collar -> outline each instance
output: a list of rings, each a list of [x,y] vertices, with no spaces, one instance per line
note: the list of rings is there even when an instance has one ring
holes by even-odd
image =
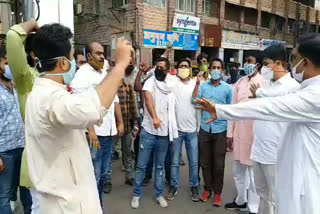
[[[308,78],[310,79],[304,80],[301,84],[301,88],[304,88],[310,85],[314,85],[317,84],[317,86],[320,82],[320,75],[318,75],[312,78]]]
[[[40,78],[35,78],[34,83],[34,85],[43,86],[47,87],[48,86],[53,86],[58,87],[62,89],[67,91],[67,86],[56,82],[52,80],[47,78],[43,78],[39,77]]]
[[[288,73],[287,74],[281,77],[281,78],[274,82],[274,84],[279,85],[283,85],[287,80],[291,79],[291,75],[292,74]]]

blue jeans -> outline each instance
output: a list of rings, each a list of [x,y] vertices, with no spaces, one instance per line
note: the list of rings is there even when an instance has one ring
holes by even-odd
[[[140,144],[138,162],[136,171],[136,175],[133,190],[134,196],[140,197],[142,194],[142,185],[147,165],[151,157],[152,151],[154,151],[155,159],[155,172],[154,193],[156,198],[162,195],[164,186],[163,181],[163,175],[164,163],[168,147],[169,140],[168,136],[163,137],[161,136],[152,135],[148,133],[143,129],[142,129],[140,137]]]
[[[153,172],[154,158],[154,153],[152,150],[151,157],[150,159],[149,159],[145,173],[145,178],[150,180],[151,179],[152,179]]]
[[[15,149],[3,152],[0,152],[0,156],[3,162],[5,168],[3,172],[0,173],[0,213],[3,214],[12,214],[10,203],[10,199],[15,199],[16,193],[18,187],[20,174],[21,160],[23,148],[18,148],[20,149]]]
[[[112,145],[111,160],[109,163],[108,171],[105,173],[104,174],[104,181],[110,183],[112,182],[112,162],[114,155],[114,147],[116,143],[117,139],[117,136],[112,136]]]
[[[96,150],[96,148],[91,148],[91,155],[96,179],[100,200],[101,206],[102,204],[102,196],[105,179],[105,175],[108,171],[110,166],[111,166],[110,162],[111,162],[112,151],[112,147],[113,143],[112,142],[112,137],[108,136],[104,137],[98,135],[98,139],[100,143],[100,149]]]
[[[198,187],[199,183],[198,176],[198,145],[197,132],[191,133],[179,132],[179,137],[173,141],[170,145],[171,158],[171,174],[170,185],[176,187],[178,187],[179,181],[179,174],[180,164],[182,149],[183,142],[185,142],[186,149],[188,161],[189,163],[189,181],[190,187]]]

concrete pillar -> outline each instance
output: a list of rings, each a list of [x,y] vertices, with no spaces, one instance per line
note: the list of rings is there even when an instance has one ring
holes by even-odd
[[[219,17],[220,26],[223,28],[224,27],[225,17],[225,0],[220,0],[220,4]]]
[[[224,60],[224,48],[219,48],[219,57],[223,62]]]
[[[244,50],[239,50],[238,57],[238,61],[241,65],[242,66],[243,66],[243,62]]]
[[[261,21],[262,13],[261,8],[262,0],[258,0],[257,3],[258,16],[257,21],[257,27],[260,28],[261,26]]]

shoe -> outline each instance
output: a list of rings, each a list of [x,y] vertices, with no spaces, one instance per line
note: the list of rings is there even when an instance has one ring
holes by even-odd
[[[140,208],[139,207],[139,201],[140,197],[134,196],[132,199],[131,203],[131,207],[134,209]]]
[[[212,193],[206,190],[205,190],[203,194],[200,198],[201,201],[203,202],[207,202],[208,200],[212,195]]]
[[[180,162],[180,166],[185,166],[186,165],[183,159],[181,159]]]
[[[125,184],[127,184],[131,186],[133,186],[134,182],[134,178],[128,178],[130,179],[126,179]]]
[[[10,201],[10,205],[12,212],[15,212],[18,206],[17,202],[15,201]]]
[[[105,194],[109,194],[112,190],[112,183],[110,182],[106,182],[104,185],[103,191]]]
[[[121,170],[122,172],[126,172],[125,166],[123,165],[122,164]]]
[[[174,200],[175,195],[177,195],[178,191],[177,193],[177,188],[172,186],[170,186],[167,196],[166,195],[167,200],[172,201]]]
[[[237,205],[235,201],[231,203],[225,205],[225,209],[232,211],[238,210],[243,212],[247,211],[247,203],[245,203],[242,205]]]
[[[221,196],[220,194],[215,194],[214,201],[213,202],[213,206],[218,207],[220,207],[222,205]]]
[[[150,183],[151,179],[152,178],[147,178],[146,176],[143,180],[142,186],[146,186]]]
[[[192,187],[191,190],[191,199],[193,202],[197,202],[200,201],[199,190],[198,192],[198,187]]]
[[[161,206],[160,207],[164,208],[168,207],[168,203],[167,202],[163,197],[164,196],[159,196],[161,197],[156,198],[157,203]]]

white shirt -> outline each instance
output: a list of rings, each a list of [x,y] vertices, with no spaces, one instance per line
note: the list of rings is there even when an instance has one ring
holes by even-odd
[[[257,162],[264,164],[276,164],[278,148],[284,139],[284,135],[287,131],[288,123],[284,122],[275,122],[255,120],[253,127],[253,136],[254,138],[251,153],[250,159]],[[260,98],[265,97],[271,97],[275,95],[275,92],[277,92],[282,95],[283,95],[289,91],[298,90],[300,85],[296,80],[292,78],[290,72],[274,83],[270,83],[270,87],[266,88],[261,88],[257,91],[256,95]]]
[[[176,85],[172,89],[172,90],[175,95],[175,105],[177,124],[178,130],[181,132],[192,133],[197,131],[197,125],[196,110],[194,106],[191,101],[192,101],[192,94],[196,84],[196,81],[195,81],[191,79],[190,80],[186,82],[182,82],[178,77],[174,77],[178,79]]]
[[[45,78],[36,78],[31,92],[28,96],[26,104],[25,125],[26,138],[27,146],[26,147],[29,175],[33,184],[40,195],[41,201],[40,213],[54,214],[71,213],[89,213],[102,214],[92,162],[87,140],[83,130],[89,126],[101,122],[106,112],[105,108],[101,106],[100,100],[96,90],[92,88],[80,94],[71,94],[67,91],[65,86]]]
[[[242,103],[235,105],[216,105],[216,110],[218,119],[236,120],[250,119],[255,120],[265,120],[277,122],[289,122],[287,130],[284,135],[285,139],[279,149],[276,167],[276,184],[275,188],[276,198],[276,208],[278,214],[319,214],[320,206],[319,200],[320,196],[320,133],[320,75],[302,82],[300,89],[293,93],[279,97],[256,99],[250,102]]]
[[[73,80],[70,85],[73,92],[74,93],[80,93],[92,87],[99,85],[102,80],[107,76],[107,72],[104,68],[101,73],[97,71],[91,66],[87,63],[80,67],[80,68],[77,72],[74,79]],[[119,103],[119,99],[117,95],[109,108],[107,113],[103,119],[103,124],[102,122],[101,126],[94,125],[94,129],[97,136],[114,136],[117,134],[117,130],[114,109],[114,103]]]
[[[159,103],[162,103],[157,107],[155,106],[155,109],[159,109],[156,113],[158,117],[160,120],[160,128],[156,129],[155,128],[153,124],[153,120],[146,106],[146,104],[144,104],[145,111],[144,112],[144,116],[142,124],[142,127],[150,134],[160,136],[168,136],[169,134],[169,126],[168,115],[169,101],[169,97],[167,94],[159,93],[155,93],[155,86],[156,88],[155,81],[157,81],[154,76],[151,76],[150,78],[146,80],[143,87],[143,91],[150,91],[153,97],[154,105],[155,105],[155,100],[158,99]],[[159,82],[158,80],[158,83],[164,87],[167,85],[163,82]]]

